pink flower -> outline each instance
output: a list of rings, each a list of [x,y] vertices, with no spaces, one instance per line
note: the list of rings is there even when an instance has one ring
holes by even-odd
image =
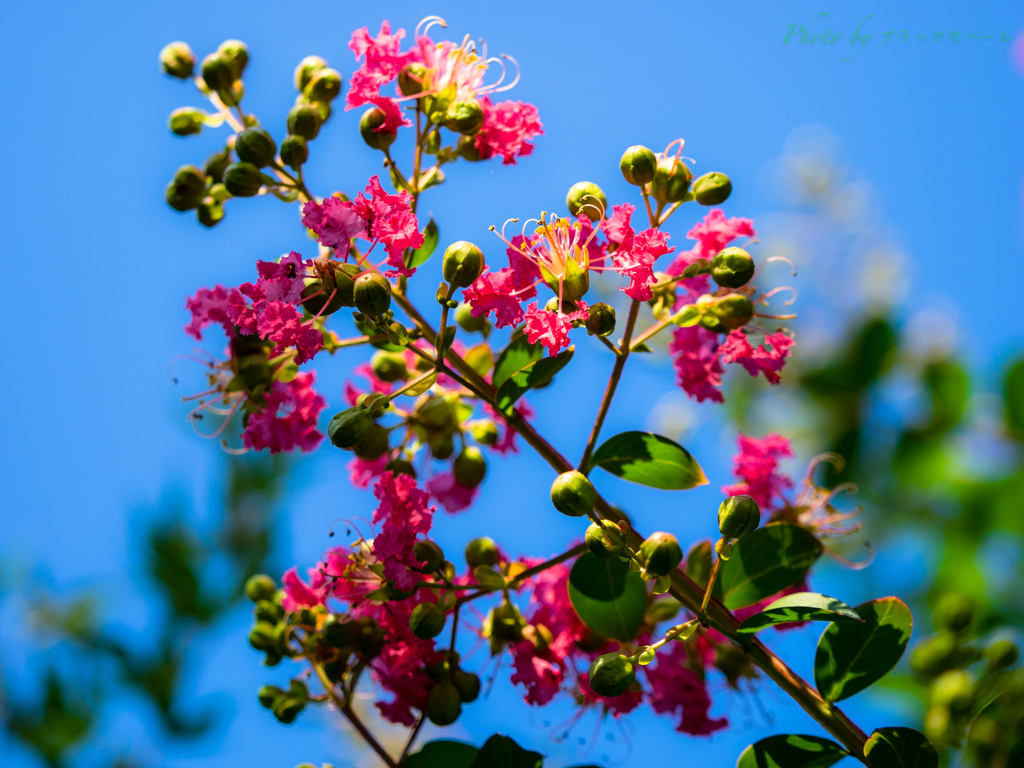
[[[536,106],[518,101],[509,101],[493,104],[487,96],[482,96],[478,100],[484,110],[485,117],[483,125],[474,140],[481,157],[485,159],[501,154],[504,164],[515,164],[515,157],[529,156],[534,146],[528,142],[535,136],[544,134]]]
[[[288,347],[294,347],[297,352],[295,359],[296,364],[301,364],[310,360],[323,348],[323,333],[312,325],[303,322],[302,317],[292,305],[279,301],[269,301],[262,304],[262,311],[259,315],[257,326],[261,338],[269,339],[277,343],[273,355],[282,354]]]
[[[365,191],[372,197],[368,198],[361,191],[353,202],[354,209],[368,224],[368,232],[372,241],[383,243],[388,253],[388,263],[395,269],[384,273],[389,277],[400,275],[410,276],[415,273],[415,269],[407,269],[404,264],[403,251],[406,247],[415,249],[423,245],[423,235],[419,232],[417,218],[411,209],[412,195],[404,190],[395,195],[389,194],[381,187],[378,176],[374,175],[369,180]]]
[[[631,298],[643,301],[649,300],[652,296],[651,286],[656,282],[653,271],[653,265],[660,256],[673,252],[675,248],[667,246],[668,234],[657,230],[647,229],[633,237],[631,247],[627,250],[621,246],[612,256],[616,271],[630,279],[630,285],[621,289]]]
[[[756,377],[759,372],[764,373],[765,378],[773,385],[777,385],[780,381],[779,371],[783,368],[794,342],[791,338],[780,332],[767,335],[766,340],[772,348],[766,349],[763,344],[754,349],[750,344],[742,330],[736,329],[731,332],[719,349],[724,363],[740,363],[751,376]]]
[[[503,429],[497,442],[489,447],[497,453],[504,455],[510,452],[514,453],[518,452],[515,442],[516,431],[505,422],[504,418],[489,405],[484,403],[485,410]],[[514,409],[522,418],[527,419],[531,418],[536,414],[524,399],[520,399]]]
[[[421,575],[410,569],[417,565],[412,552],[416,541],[416,532],[409,524],[386,524],[374,538],[372,550],[374,557],[384,565],[384,577],[392,581],[399,590],[407,591],[415,587]]]
[[[242,296],[235,288],[227,289],[218,284],[214,289],[201,288],[190,298],[186,302],[186,307],[192,314],[192,321],[184,327],[186,332],[198,340],[202,340],[202,330],[212,323],[220,323],[228,337],[235,336],[235,324],[232,319],[231,310],[232,306],[245,303]]]
[[[350,482],[357,488],[367,488],[373,479],[381,474],[391,459],[390,453],[386,452],[376,459],[366,460],[356,456],[346,465],[349,472]]]
[[[352,238],[369,239],[366,221],[354,210],[351,201],[344,201],[337,197],[331,196],[318,203],[312,200],[303,205],[301,222],[316,234],[321,244],[334,249],[338,256],[345,258],[349,254]]]
[[[741,433],[738,437],[740,453],[734,457],[734,475],[741,478],[741,482],[721,489],[728,495],[748,495],[755,499],[763,512],[773,509],[776,501],[785,502],[783,491],[793,486],[792,480],[777,471],[779,460],[784,457],[792,457],[793,453],[789,439],[774,432],[760,439],[746,436]]]
[[[687,394],[701,402],[708,399],[714,402],[724,402],[720,388],[723,370],[718,353],[718,335],[698,326],[674,329],[672,340],[669,345],[669,351],[672,355],[677,377],[677,383]]]
[[[525,701],[530,704],[541,706],[548,704],[560,690],[564,675],[562,668],[554,662],[542,656],[532,642],[524,640],[511,646],[515,671],[511,678],[512,684],[522,684],[526,689]],[[551,655],[549,650],[545,655]]]
[[[532,590],[529,605],[532,610],[529,617],[529,623],[536,625],[543,625],[551,632],[552,638],[548,646],[551,656],[546,658],[563,660],[578,652],[574,643],[588,636],[589,632],[578,616],[569,599],[568,586],[570,567],[561,563],[536,575],[529,580]],[[525,563],[528,567],[537,564],[539,561]]]
[[[323,604],[324,600],[322,593],[304,582],[298,575],[297,569],[293,567],[284,573],[282,579],[282,587],[284,594],[282,601],[282,606],[286,612],[293,612],[303,607],[313,607]]]
[[[299,373],[291,382],[275,381],[267,394],[263,410],[251,413],[242,435],[244,446],[257,451],[267,448],[272,453],[289,452],[299,447],[304,453],[315,449],[323,439],[323,434],[316,429],[318,417],[326,404],[325,400],[312,389],[315,373]]]
[[[554,356],[563,348],[569,346],[568,332],[572,329],[574,320],[585,321],[589,315],[588,307],[584,302],[578,301],[579,309],[566,315],[560,311],[540,310],[536,302],[529,307],[525,313],[526,323],[524,330],[528,340],[532,344],[540,343],[547,347],[550,355]]]
[[[306,264],[299,253],[292,251],[279,262],[257,261],[257,269],[259,278],[256,284],[259,289],[264,300],[269,301],[278,301],[290,304],[298,304],[301,300],[301,295],[305,286],[304,279],[306,275]]]
[[[353,369],[353,373],[363,376],[370,384],[370,391],[382,394],[387,394],[391,392],[392,385],[378,378],[369,363],[363,363]],[[348,380],[345,385],[345,394],[346,400],[350,406],[357,406],[359,396],[365,393],[357,388]]]
[[[237,326],[243,335],[255,335],[258,331],[259,313],[257,309],[263,306],[265,298],[262,289],[251,283],[243,283],[239,288],[238,294],[227,308],[227,314],[232,323]],[[250,305],[245,303],[245,296],[254,302]]]
[[[601,226],[610,243],[614,243],[619,247],[627,251],[632,248],[634,231],[630,224],[630,219],[636,208],[633,204],[627,203],[613,206],[613,214],[602,222]]]
[[[346,98],[346,110],[361,106],[379,96],[380,87],[394,80],[403,67],[417,59],[418,51],[414,49],[405,53],[400,52],[401,41],[405,36],[405,29],[400,29],[392,36],[389,22],[384,20],[377,38],[370,36],[366,27],[354,32],[349,45],[357,61],[364,59],[361,68],[350,77],[350,88]]]
[[[453,472],[446,472],[432,478],[426,483],[427,491],[450,513],[455,513],[470,507],[477,494],[479,488],[467,488],[458,484]]]
[[[373,129],[376,133],[385,132],[392,133],[396,132],[399,127],[412,127],[411,121],[405,117],[397,100],[388,97],[380,96],[368,100],[376,106],[384,115],[384,120],[380,125]]]
[[[679,715],[678,731],[692,735],[709,735],[727,726],[728,722],[725,718],[711,719],[708,715],[711,703],[704,681],[690,667],[686,647],[683,643],[672,643],[668,652],[659,653],[655,664],[644,668],[651,689],[648,695],[648,700],[655,712]]]
[[[380,476],[374,487],[374,494],[380,504],[372,517],[375,524],[384,521],[385,526],[400,526],[407,525],[415,532],[426,533],[430,530],[435,507],[427,505],[429,494],[417,487],[415,478],[405,474],[396,474],[388,470]]]
[[[619,696],[611,697],[600,696],[593,691],[589,684],[589,676],[586,672],[579,676],[579,684],[584,700],[587,704],[601,703],[613,717],[619,717],[632,711],[641,703],[643,696],[643,691],[628,690]]]
[[[738,237],[743,236],[752,237],[756,236],[752,220],[735,217],[726,219],[722,209],[712,209],[705,216],[702,222],[694,226],[687,234],[688,238],[698,241],[694,248],[679,255],[666,272],[672,277],[680,274],[691,264],[699,258],[709,261],[720,251]]]

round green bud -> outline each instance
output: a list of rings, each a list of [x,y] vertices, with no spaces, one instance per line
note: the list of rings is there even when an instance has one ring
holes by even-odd
[[[328,305],[328,299],[333,290],[326,290],[316,295],[323,287],[323,282],[318,279],[314,279],[305,286],[302,292],[303,299],[302,304],[304,310],[314,316],[318,314],[324,316],[332,314],[346,305],[341,291],[336,292]],[[304,298],[309,296],[313,298]]]
[[[941,632],[917,644],[910,656],[910,667],[915,673],[924,677],[935,677],[944,672],[956,667],[961,655],[959,645],[955,636],[948,632]]]
[[[284,618],[284,611],[282,607],[270,599],[265,599],[256,602],[255,616],[258,622],[265,622],[276,625]]]
[[[481,250],[473,243],[466,241],[458,241],[449,245],[444,254],[442,265],[443,278],[457,288],[464,288],[470,286],[478,278],[485,268],[485,258]]]
[[[639,554],[648,575],[660,577],[669,575],[681,562],[683,558],[682,550],[675,536],[664,532],[655,532],[645,540],[641,546]]]
[[[224,175],[224,186],[233,196],[242,197],[248,197],[255,196],[263,186],[263,182],[259,168],[250,162],[237,162],[229,165],[226,169]]]
[[[421,93],[424,89],[424,81],[428,73],[427,69],[423,64],[417,63],[412,63],[403,68],[398,75],[398,86],[401,93],[406,96],[412,96]]]
[[[364,141],[370,148],[385,151],[397,139],[397,131],[376,130],[385,123],[386,117],[383,111],[375,107],[373,107],[364,112],[360,120],[359,130]]]
[[[258,699],[261,705],[266,708],[271,709],[278,698],[284,696],[285,692],[277,686],[267,685],[261,687],[258,692]]]
[[[429,693],[426,706],[426,714],[431,723],[438,726],[447,726],[455,722],[461,714],[461,698],[458,689],[450,682],[437,683]]]
[[[372,617],[363,617],[358,620],[359,633],[356,639],[356,646],[361,656],[366,660],[376,657],[384,647],[385,641],[385,630]]]
[[[297,170],[307,161],[309,153],[306,139],[301,136],[295,135],[287,135],[282,142],[280,149],[280,156],[283,163],[296,170]]]
[[[372,418],[368,410],[355,406],[335,414],[330,421],[328,428],[328,435],[333,445],[345,450],[352,450],[367,437],[374,425]]]
[[[652,195],[661,203],[676,203],[682,201],[687,193],[693,178],[693,174],[686,164],[676,157],[666,157],[658,161],[650,189]]]
[[[464,135],[472,135],[478,132],[484,123],[485,115],[482,107],[476,99],[469,99],[464,101],[455,101],[448,106],[445,117],[445,128]]]
[[[730,247],[722,250],[714,257],[711,263],[711,275],[714,281],[720,286],[728,288],[739,288],[747,284],[753,276],[755,269],[754,261],[746,250],[736,247]]]
[[[445,616],[435,604],[429,603],[421,603],[414,608],[410,616],[409,625],[413,634],[420,639],[429,639],[437,636],[443,631],[446,621]]]
[[[380,425],[375,424],[367,435],[354,449],[355,455],[363,460],[370,461],[377,459],[389,450],[389,430]]]
[[[732,556],[734,548],[732,544],[726,541],[726,539],[722,538],[717,541],[714,548],[716,552],[722,560],[727,560]]]
[[[306,702],[302,699],[290,696],[286,696],[279,699],[273,708],[273,714],[278,721],[284,724],[288,724],[294,721],[296,717],[300,714],[305,707]]]
[[[987,647],[984,651],[984,656],[988,662],[989,669],[993,671],[1005,668],[1013,665],[1017,660],[1019,656],[1019,650],[1014,642],[1007,640],[997,640]]]
[[[249,644],[255,649],[259,651],[268,651],[274,649],[277,644],[277,638],[275,632],[275,626],[269,622],[258,622],[251,630],[248,637]]]
[[[363,272],[356,277],[354,282],[353,297],[355,306],[360,312],[374,317],[378,317],[388,310],[391,304],[392,292],[390,283],[384,276],[377,272]]]
[[[266,600],[272,600],[277,590],[276,582],[269,575],[263,574],[257,574],[250,577],[245,584],[245,594],[251,601],[256,602]]]
[[[341,620],[338,616],[331,614],[325,620],[321,630],[324,641],[328,646],[335,648],[344,648],[353,646],[359,637],[360,629],[358,622]]]
[[[458,156],[469,162],[478,162],[484,159],[474,140],[463,140],[459,142],[457,152]],[[436,132],[431,135],[437,135]]]
[[[592,662],[588,673],[590,687],[598,695],[604,697],[614,697],[625,693],[635,680],[635,673],[634,666],[624,654],[612,652],[600,656]]]
[[[206,183],[206,177],[204,173],[194,166],[181,166],[175,174],[173,181],[167,187],[165,193],[166,200],[171,207],[179,211],[191,210],[199,205],[204,195]]]
[[[294,81],[296,89],[301,92],[305,90],[313,76],[317,72],[327,67],[327,62],[319,56],[312,55],[304,58],[295,69],[294,74]]]
[[[731,195],[731,182],[726,175],[715,172],[710,172],[696,179],[692,185],[692,189],[694,197],[698,203],[708,206],[721,204]]]
[[[409,374],[405,359],[402,354],[389,352],[381,350],[375,353],[371,359],[371,367],[377,378],[390,383],[406,379]]]
[[[551,501],[558,511],[568,516],[579,517],[585,516],[592,511],[597,499],[597,493],[595,488],[584,474],[576,470],[572,470],[561,474],[553,482],[551,489]]]
[[[622,548],[623,535],[617,524],[610,520],[602,520],[589,525],[585,535],[585,542],[590,552],[603,559],[611,559],[618,555]]]
[[[721,503],[718,512],[718,521],[721,534],[725,539],[739,539],[756,530],[760,523],[760,508],[752,497],[745,495],[736,495],[728,498]]]
[[[973,602],[964,595],[956,593],[949,593],[941,600],[935,612],[935,621],[938,629],[947,629],[953,632],[961,632],[968,628],[974,618],[974,609]]]
[[[500,559],[500,554],[495,542],[490,537],[481,537],[472,540],[468,543],[465,549],[465,558],[468,565],[472,569],[482,565],[491,566],[497,565]]]
[[[717,301],[705,315],[700,324],[707,326],[705,321],[709,322],[718,327],[719,332],[726,332],[739,328],[749,323],[753,316],[754,308],[749,298],[740,294],[728,294]],[[713,331],[717,328],[708,328]]]
[[[553,296],[545,303],[545,310],[551,312],[555,312],[560,309],[562,313],[567,315],[575,312],[578,310],[578,306],[572,300],[563,300],[560,306],[559,301],[557,296]]]
[[[222,204],[218,202],[212,197],[206,197],[197,208],[197,220],[204,226],[211,228],[222,220],[225,212]]]
[[[491,419],[481,419],[473,424],[471,431],[474,439],[479,443],[483,445],[493,445],[497,442],[499,435],[497,426]]]
[[[448,458],[454,453],[454,443],[451,433],[443,433],[435,436],[429,442],[431,454],[434,458],[443,460]]]
[[[326,67],[316,71],[311,77],[309,82],[303,90],[303,94],[312,101],[329,103],[341,93],[342,77],[336,70]]]
[[[251,163],[258,167],[266,166],[273,162],[277,152],[276,144],[268,132],[260,128],[246,128],[236,136],[235,151],[240,161]]]
[[[191,107],[184,107],[173,110],[169,119],[169,126],[171,131],[175,134],[181,136],[193,135],[200,133],[203,127],[205,116],[203,112]]]
[[[462,702],[465,703],[470,703],[474,701],[478,698],[480,692],[481,686],[480,678],[476,674],[458,669],[452,675],[452,683],[458,691]]]
[[[219,52],[207,55],[202,61],[201,70],[202,79],[209,88],[219,93],[224,92],[230,92],[233,84],[236,79],[232,62],[228,57]]]
[[[322,125],[323,120],[318,109],[310,104],[298,104],[289,111],[287,118],[287,128],[289,134],[302,137],[307,140],[312,140],[316,138]]]
[[[413,553],[416,560],[424,563],[424,567],[429,571],[434,571],[438,569],[444,561],[443,551],[440,546],[430,539],[417,541],[413,548]]]
[[[417,475],[415,469],[411,463],[403,459],[393,459],[385,466],[385,471],[391,471],[396,475],[401,474],[405,474],[415,478]]]
[[[653,180],[657,164],[657,157],[649,148],[639,145],[635,145],[628,148],[624,153],[620,161],[620,169],[626,181],[631,184],[641,186]]]
[[[212,178],[213,182],[219,184],[223,182],[224,173],[232,161],[229,148],[225,149],[210,156],[205,163],[204,168],[206,175]]]
[[[935,681],[930,692],[931,703],[935,706],[946,707],[955,712],[963,712],[969,708],[973,699],[973,685],[969,674],[962,670],[950,670],[939,676]]]
[[[601,337],[606,337],[614,332],[616,325],[616,317],[614,308],[605,303],[601,302],[591,306],[589,310],[589,315],[585,323],[589,335],[595,335]]]
[[[588,217],[593,223],[602,219],[608,206],[605,194],[597,185],[591,182],[581,181],[571,186],[567,194],[566,203],[568,209],[573,216],[578,216],[581,212]]]
[[[160,64],[165,73],[179,79],[186,79],[192,76],[195,64],[195,55],[186,42],[176,41],[165,46],[159,54]]]
[[[218,47],[218,53],[227,58],[231,65],[235,80],[239,79],[247,65],[249,59],[247,46],[242,41],[232,39],[222,42]]]
[[[466,446],[456,458],[453,464],[453,469],[456,482],[464,488],[475,488],[482,482],[485,476],[487,463],[480,450],[473,446]]]
[[[461,328],[467,332],[482,332],[484,329],[489,328],[490,324],[486,317],[478,317],[472,314],[472,306],[468,304],[460,304],[455,313],[455,317],[456,321]]]

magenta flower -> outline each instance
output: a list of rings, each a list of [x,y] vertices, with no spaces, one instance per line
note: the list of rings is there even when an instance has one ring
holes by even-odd
[[[455,513],[467,509],[473,502],[478,492],[478,488],[467,488],[458,484],[453,472],[446,472],[431,478],[426,485],[427,491],[450,513]]]
[[[524,640],[511,646],[515,671],[511,678],[512,684],[522,684],[527,692],[524,700],[531,705],[542,706],[548,704],[561,689],[564,676],[564,671],[560,665],[544,656],[551,656],[550,651],[540,652],[530,640]]]
[[[756,233],[753,227],[753,220],[735,217],[726,219],[722,209],[712,209],[705,216],[702,222],[695,225],[687,234],[688,239],[697,240],[697,244],[689,251],[680,253],[666,272],[672,277],[680,274],[691,264],[700,258],[709,261],[720,251],[740,236],[755,237]]]
[[[310,360],[323,348],[323,332],[304,321],[295,307],[282,301],[269,301],[261,303],[257,326],[260,337],[274,341],[277,345],[272,355],[281,355],[289,346],[296,349],[295,364],[301,364]]]
[[[739,483],[723,487],[722,491],[728,495],[748,495],[755,499],[763,512],[776,509],[776,502],[785,502],[783,491],[793,486],[792,479],[778,472],[778,465],[781,458],[793,456],[790,439],[776,433],[769,434],[762,438],[749,437],[740,433],[737,439],[741,452],[734,457],[734,475],[741,479]]]
[[[384,522],[385,526],[399,526],[408,525],[413,531],[426,534],[430,530],[435,507],[427,505],[429,494],[418,488],[415,478],[405,474],[396,474],[388,470],[381,475],[374,487],[374,494],[380,504],[372,517],[374,524]]]
[[[704,680],[690,666],[691,661],[684,643],[671,643],[667,652],[663,651],[658,654],[656,663],[644,668],[650,687],[647,698],[654,711],[660,713],[671,713],[680,717],[676,730],[692,735],[705,736],[728,726],[726,718],[711,719],[708,714],[711,702]]]
[[[384,577],[393,582],[399,590],[407,591],[413,589],[421,576],[415,571],[410,569],[417,565],[412,551],[416,541],[416,533],[410,525],[386,524],[378,535],[374,537],[372,550],[374,557],[384,565]]]
[[[389,21],[384,20],[377,38],[371,37],[367,27],[354,31],[348,47],[353,51],[357,61],[362,60],[362,66],[350,77],[350,88],[346,98],[346,110],[358,107],[372,101],[380,96],[380,88],[396,78],[403,67],[419,59],[419,53],[416,49],[401,53],[401,41],[405,36],[405,29],[400,29],[392,36]]]
[[[218,284],[214,289],[201,288],[190,298],[186,302],[186,308],[192,313],[192,321],[184,327],[186,332],[198,340],[202,340],[202,330],[214,323],[220,323],[229,338],[235,335],[235,324],[232,319],[231,309],[233,305],[242,303],[244,299],[235,288],[227,289]]]
[[[350,482],[356,487],[366,489],[372,480],[382,474],[391,459],[390,453],[386,452],[376,459],[366,460],[356,456],[345,465],[349,472]]]
[[[304,453],[315,449],[323,439],[324,435],[316,429],[318,418],[327,402],[311,388],[316,377],[313,372],[299,374],[290,382],[275,381],[267,394],[263,409],[250,414],[242,436],[245,447],[255,450],[269,449],[271,453],[289,452],[299,447]]]
[[[740,363],[751,376],[756,377],[759,372],[764,373],[765,378],[773,385],[780,384],[780,373],[795,341],[781,332],[767,335],[765,341],[770,345],[770,349],[766,349],[763,344],[753,349],[742,330],[737,329],[731,332],[719,349],[723,363]]]
[[[485,117],[483,125],[474,138],[474,143],[482,159],[488,159],[494,156],[501,155],[504,164],[515,164],[515,158],[527,156],[532,153],[534,146],[529,140],[544,133],[537,108],[533,105],[517,101],[506,101],[494,104],[485,96],[478,99],[484,110]]]
[[[298,575],[297,568],[292,567],[282,575],[282,589],[284,593],[282,605],[285,611],[292,612],[304,607],[314,607],[324,603],[324,596],[321,591],[304,582]]]
[[[677,383],[686,393],[700,402],[707,400],[714,402],[723,402],[724,398],[720,389],[723,370],[718,353],[719,344],[718,335],[699,326],[674,329],[673,338],[668,347],[675,367]]]
[[[302,208],[302,222],[316,234],[320,243],[325,246],[334,249],[339,258],[347,258],[353,238],[368,240],[367,222],[354,210],[351,201],[344,201],[337,197],[331,196],[318,203],[314,201],[307,202]]]
[[[528,340],[532,344],[541,343],[547,347],[550,355],[554,356],[563,348],[569,346],[568,332],[573,328],[573,321],[585,321],[589,315],[589,308],[583,301],[578,301],[579,310],[566,314],[561,311],[551,311],[539,309],[537,303],[532,304],[525,313],[526,322],[524,330]]]

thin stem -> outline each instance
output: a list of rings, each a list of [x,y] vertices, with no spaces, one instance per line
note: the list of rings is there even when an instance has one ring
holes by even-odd
[[[597,338],[608,348],[617,356],[620,356],[621,354],[618,348],[604,336],[598,336]]]
[[[448,287],[445,302],[442,307],[441,321],[436,344],[436,350],[438,361],[442,360],[444,356],[444,346],[445,342],[449,309],[448,303],[452,298],[456,289],[455,283],[451,283]]]
[[[671,320],[672,314],[669,315],[648,328],[634,339],[630,347],[630,352],[635,351],[639,346],[671,324]]]
[[[399,765],[404,765],[406,758],[422,727],[426,718],[422,713],[412,731],[400,756],[398,762]]]
[[[677,202],[671,205],[658,220],[658,227],[664,224],[670,217],[683,203],[688,201],[684,199],[683,201]]]
[[[382,760],[391,768],[398,768],[398,764],[394,761],[370,732],[347,703],[337,695],[334,685],[328,678],[321,665],[312,662],[311,666],[317,675],[327,694],[342,713]]]
[[[641,191],[649,218],[651,228],[657,227],[655,216],[650,203],[650,199],[647,191],[646,186],[641,186]]]
[[[332,345],[334,349],[358,346],[363,344],[383,342],[388,340],[388,334],[381,334],[369,335],[344,339],[340,340],[336,343]]]
[[[509,583],[510,588],[516,588],[517,582],[521,582],[545,570],[586,552],[588,547],[584,544],[579,544],[567,551],[542,563],[532,567],[522,572],[512,579]]]
[[[712,592],[720,567],[722,560],[720,555],[717,557],[712,569],[703,599],[701,605],[700,612],[703,614],[706,610],[711,597]]]
[[[387,396],[389,402],[393,400],[400,395],[413,388],[432,376],[436,377],[436,371],[431,370],[423,373],[405,384],[400,388]]]

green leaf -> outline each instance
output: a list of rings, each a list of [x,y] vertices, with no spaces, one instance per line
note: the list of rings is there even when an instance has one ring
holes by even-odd
[[[544,386],[570,361],[574,353],[574,347],[570,347],[553,357],[543,358],[528,364],[508,377],[498,389],[496,398],[499,409],[508,410],[528,389]]]
[[[872,768],[938,768],[939,757],[936,749],[924,735],[916,730],[904,727],[886,727],[875,730],[865,745],[864,754]]]
[[[1013,363],[1007,372],[1004,380],[1003,391],[1005,403],[1005,420],[1009,433],[1018,440],[1024,440],[1024,358],[1020,358]]]
[[[731,610],[751,605],[801,581],[822,552],[823,547],[812,534],[802,527],[779,523],[768,525],[753,532],[736,543],[731,558],[724,562],[712,593]]]
[[[761,740],[747,747],[737,761],[737,768],[827,768],[850,754],[846,749],[831,740],[807,735],[776,735]]]
[[[744,620],[738,629],[739,633],[753,633],[770,626],[792,622],[813,620],[834,622],[845,621],[862,621],[855,611],[843,602],[821,594],[806,592],[802,592],[784,596],[768,605],[763,611]]]
[[[908,643],[912,628],[912,616],[906,605],[896,597],[887,597],[867,602],[855,608],[856,612],[864,621],[829,625],[818,642],[814,670],[815,681],[821,695],[830,703],[845,699],[868,687],[891,671],[901,657]]]
[[[493,569],[493,567],[486,565],[479,565],[474,570],[474,574],[480,586],[490,590],[503,590],[506,586],[506,582],[503,576]]]
[[[505,381],[513,374],[521,370],[530,363],[538,361],[543,357],[543,346],[538,344],[530,344],[525,334],[520,333],[513,336],[513,340],[500,355],[495,365],[492,383],[495,388],[500,388]]]
[[[426,743],[420,750],[408,756],[405,764],[407,768],[470,768],[479,751],[475,746],[461,741],[442,739]]]
[[[625,642],[634,639],[642,624],[647,602],[646,588],[640,574],[629,570],[629,566],[617,558],[606,561],[587,551],[577,559],[570,573],[569,582],[569,594],[570,600],[580,619],[591,629],[602,636]]]
[[[495,734],[488,739],[478,752],[469,768],[541,768],[543,761],[543,756],[539,753],[525,750],[509,737],[499,734]]]
[[[602,444],[595,452],[587,469],[587,473],[594,467],[600,467],[618,477],[647,486],[669,490],[681,490],[707,484],[707,479],[698,463],[685,449],[669,439],[649,432],[631,431],[614,436]]]
[[[423,231],[424,242],[422,246],[412,251],[406,259],[406,268],[414,268],[420,266],[428,260],[436,249],[439,241],[439,232],[435,221],[432,217]]]

